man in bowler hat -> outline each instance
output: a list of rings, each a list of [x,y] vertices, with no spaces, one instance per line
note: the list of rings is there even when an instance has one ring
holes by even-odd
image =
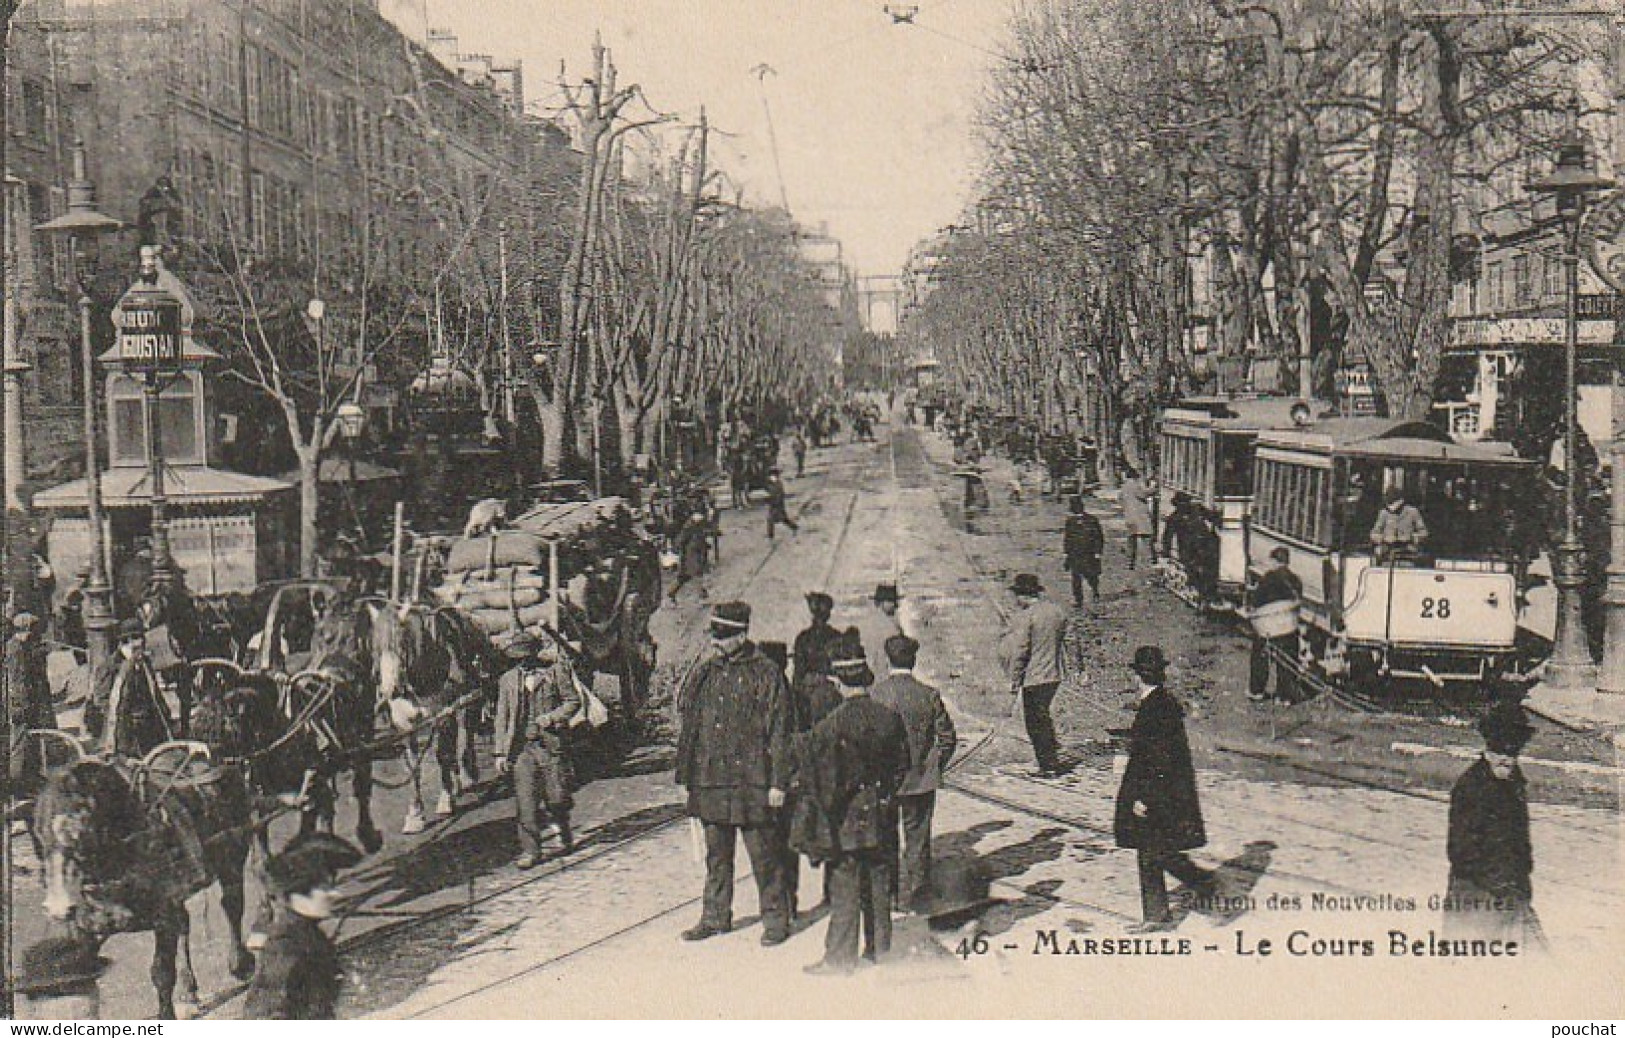
[[[314,833],[295,838],[283,851],[267,860],[264,873],[277,902],[277,916],[258,959],[243,1010],[244,1019],[335,1019],[337,999],[343,976],[335,943],[319,925],[332,916],[337,902],[337,874],[360,863],[362,852],[340,838],[324,833]]]
[[[1044,598],[1044,588],[1036,574],[1018,574],[1011,586],[1017,608],[1000,643],[999,650],[1009,679],[1011,693],[1021,697],[1026,727],[1034,752],[1039,777],[1054,777],[1063,770],[1050,709],[1063,676],[1066,615],[1058,606]]]
[[[1525,779],[1517,759],[1534,732],[1521,705],[1508,699],[1497,702],[1480,721],[1479,729],[1486,745],[1481,756],[1457,779],[1450,796],[1447,851],[1449,871],[1444,923],[1446,934],[1518,940],[1527,945],[1544,945],[1544,938],[1532,904],[1532,849]]]
[[[870,954],[875,960],[889,953],[892,933],[892,855],[897,823],[895,797],[910,767],[908,735],[903,721],[894,710],[872,699],[868,689],[874,680],[858,638],[850,631],[833,644],[831,667],[840,684],[841,703],[806,736],[803,813],[817,816],[815,823],[804,828],[798,815],[797,837],[803,851],[824,860],[829,880],[831,909],[823,959],[805,969],[812,974],[850,974],[858,963],[860,931],[869,937]]]
[[[712,653],[692,667],[679,688],[676,705],[679,717],[676,781],[687,789],[687,812],[702,823],[707,870],[701,920],[682,934],[684,940],[701,941],[731,929],[736,842],[743,838],[757,884],[765,947],[783,943],[789,936],[789,909],[782,875],[786,856],[780,844],[777,811],[784,806],[790,775],[789,743],[793,704],[782,670],[748,638],[752,610],[744,601],[716,604],[711,619]]]
[[[1131,666],[1138,679],[1138,704],[1131,727],[1127,730],[1128,760],[1116,802],[1114,831],[1118,847],[1136,850],[1145,930],[1168,929],[1172,924],[1165,874],[1172,874],[1195,890],[1199,898],[1211,898],[1218,886],[1214,874],[1191,861],[1184,852],[1205,845],[1205,834],[1190,751],[1183,722],[1183,708],[1165,686],[1167,660],[1159,647],[1143,645],[1135,651]]]

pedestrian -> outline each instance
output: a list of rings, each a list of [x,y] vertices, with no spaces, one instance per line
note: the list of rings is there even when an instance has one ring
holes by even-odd
[[[62,1020],[96,1020],[100,1018],[100,997],[99,980],[111,964],[111,960],[100,956],[95,942],[81,937],[52,935],[24,949],[11,980],[12,992],[23,997],[22,1005],[16,1007],[19,1019]]]
[[[796,742],[794,737],[806,734],[841,702],[839,687],[830,672],[829,659],[830,647],[843,635],[830,627],[828,638],[807,649],[808,662],[791,683],[791,778],[787,793],[787,804],[779,813],[779,834],[785,862],[783,876],[789,916],[793,922],[798,913],[800,856],[791,846],[793,815],[801,788],[800,779],[805,771],[804,746]],[[828,871],[824,874],[823,899],[827,904],[829,896]],[[850,628],[851,637],[857,637],[857,628]]]
[[[321,929],[321,923],[333,915],[337,896],[336,879],[339,872],[360,863],[362,853],[347,842],[331,834],[313,833],[295,838],[283,851],[266,861],[264,872],[275,901],[275,918],[265,944],[257,958],[255,973],[249,986],[243,1010],[244,1020],[335,1020],[336,1002],[344,977],[334,940]]]
[[[45,652],[39,636],[40,620],[34,613],[18,612],[12,617],[12,633],[6,648],[5,670],[7,710],[10,714],[9,780],[12,796],[16,798],[32,794],[39,787],[44,775],[44,764],[39,740],[30,736],[31,731],[56,729],[57,725],[47,674]]]
[[[938,691],[914,675],[920,643],[904,634],[887,639],[884,646],[889,664],[889,674],[874,686],[871,693],[875,701],[896,711],[905,724],[909,753],[909,769],[895,797],[901,830],[900,863],[893,878],[894,903],[904,910],[922,914],[929,913],[931,885],[931,831],[936,792],[958,743],[955,726]]]
[[[1545,939],[1531,900],[1533,860],[1525,779],[1517,761],[1534,732],[1520,703],[1501,699],[1483,716],[1478,727],[1486,745],[1481,755],[1457,780],[1450,795],[1447,852],[1449,868],[1444,924],[1446,935],[1517,941],[1526,949],[1545,946]]]
[[[498,772],[513,775],[520,856],[515,863],[520,870],[531,869],[542,861],[541,843],[557,834],[562,854],[574,849],[570,814],[573,806],[574,776],[570,748],[570,724],[584,709],[583,698],[570,664],[551,635],[538,637],[522,636],[509,640],[503,652],[515,664],[499,678],[493,744]]]
[[[789,936],[788,904],[785,896],[776,812],[784,805],[790,767],[788,744],[792,719],[792,696],[779,669],[748,638],[752,610],[745,602],[725,602],[713,608],[711,619],[712,652],[688,671],[677,696],[679,723],[675,780],[687,790],[687,811],[702,827],[707,860],[701,920],[681,935],[688,941],[702,941],[731,929],[736,841],[743,839],[756,880],[765,947],[780,944]]]
[[[790,444],[796,465],[796,478],[801,478],[804,474],[805,461],[808,448],[807,440],[800,426],[791,431]]]
[[[859,627],[862,642],[872,671],[876,673],[884,673],[889,667],[884,651],[884,645],[887,639],[899,634],[906,634],[901,615],[901,597],[897,584],[890,582],[878,583],[872,595],[873,609],[862,615]]]
[[[1167,660],[1156,646],[1137,647],[1130,667],[1138,677],[1138,704],[1131,727],[1127,730],[1128,760],[1116,801],[1114,832],[1118,847],[1136,850],[1145,931],[1167,929],[1173,925],[1164,874],[1172,874],[1196,891],[1200,900],[1210,900],[1217,891],[1216,875],[1192,862],[1184,852],[1205,845],[1205,833],[1181,705],[1165,687]]]
[[[130,618],[121,622],[118,629],[118,667],[108,694],[101,748],[104,754],[133,759],[143,758],[153,748],[175,737],[176,728],[146,648],[146,630],[139,619]]]
[[[822,834],[804,845],[810,856],[824,858],[830,889],[830,914],[823,959],[805,968],[811,974],[850,975],[858,963],[860,931],[865,935],[865,956],[877,962],[890,951],[892,931],[892,856],[897,826],[895,797],[909,769],[908,733],[898,713],[868,695],[873,676],[858,639],[849,631],[832,646],[831,668],[840,683],[841,703],[806,736],[807,784],[809,794],[802,808],[803,815],[818,818],[806,830]]]
[[[1254,701],[1266,700],[1272,659],[1276,676],[1275,698],[1289,703],[1295,697],[1295,683],[1290,668],[1298,656],[1297,607],[1302,597],[1302,581],[1290,568],[1291,552],[1286,546],[1276,546],[1270,553],[1272,568],[1264,573],[1248,595],[1249,610],[1254,619],[1248,696]],[[1266,609],[1279,603],[1291,603],[1291,608],[1284,617],[1279,610]]]
[[[1038,577],[1030,573],[1018,574],[1011,586],[1017,608],[1000,643],[1000,654],[1008,679],[1011,693],[1021,697],[1026,728],[1035,756],[1038,778],[1053,778],[1063,771],[1051,713],[1051,706],[1064,672],[1064,643],[1066,615],[1058,606],[1044,598],[1044,588]]]
[[[798,685],[809,677],[828,673],[828,645],[840,633],[829,623],[833,613],[833,600],[825,591],[806,592],[805,599],[812,620],[808,627],[798,633],[793,644],[792,655],[794,666],[793,679]]]
[[[779,469],[775,467],[770,469],[767,485],[767,534],[770,541],[774,539],[775,524],[783,524],[793,533],[798,531],[799,527],[788,514],[786,503],[786,493]]]
[[[1091,591],[1091,602],[1098,602],[1100,596],[1101,558],[1104,548],[1104,533],[1099,520],[1087,511],[1083,497],[1078,495],[1071,498],[1070,511],[1065,524],[1063,536],[1063,549],[1066,567],[1070,575],[1074,608],[1081,609],[1083,605],[1083,585],[1087,583]]]
[[[705,511],[694,509],[678,531],[675,545],[678,557],[678,576],[667,593],[668,601],[674,601],[682,587],[691,582],[700,581],[706,571],[706,559],[709,548],[710,532]],[[699,585],[702,599],[706,593],[703,581]]]
[[[1145,547],[1146,557],[1152,564],[1157,560],[1156,548],[1153,537],[1152,500],[1155,493],[1150,481],[1143,479],[1135,469],[1128,469],[1120,490],[1120,501],[1127,529],[1128,569],[1136,570],[1141,544]]]

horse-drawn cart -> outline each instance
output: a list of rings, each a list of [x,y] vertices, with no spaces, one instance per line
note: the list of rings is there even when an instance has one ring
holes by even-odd
[[[440,582],[431,590],[435,601],[464,611],[495,643],[521,632],[555,634],[562,638],[584,680],[605,672],[619,679],[619,705],[626,720],[635,718],[645,702],[657,651],[648,624],[660,600],[661,576],[657,544],[637,529],[624,498],[612,497],[595,500],[539,504],[502,529],[483,536],[456,540],[448,550]]]

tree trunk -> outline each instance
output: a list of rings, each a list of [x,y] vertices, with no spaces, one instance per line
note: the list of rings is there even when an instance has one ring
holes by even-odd
[[[321,450],[319,444],[313,443],[296,449],[299,462],[300,484],[300,575],[305,578],[313,578],[317,576],[319,553],[318,539],[319,535],[320,477]]]

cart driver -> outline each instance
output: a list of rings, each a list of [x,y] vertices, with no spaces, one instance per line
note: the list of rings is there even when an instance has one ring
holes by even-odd
[[[1370,532],[1370,538],[1378,563],[1387,563],[1406,560],[1415,556],[1429,536],[1428,529],[1419,510],[1407,502],[1402,486],[1394,485],[1386,491],[1384,508],[1379,512]]]

